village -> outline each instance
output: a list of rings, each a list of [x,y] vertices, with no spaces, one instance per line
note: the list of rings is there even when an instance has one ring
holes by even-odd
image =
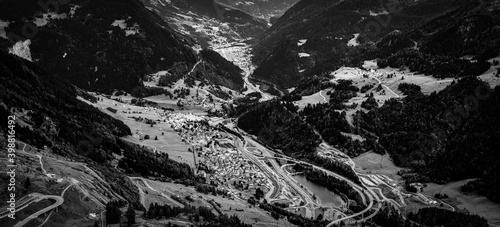
[[[258,188],[264,189],[271,187],[270,183],[262,172],[251,162],[247,160],[233,144],[232,137],[222,131],[217,129],[219,121],[215,120],[208,121],[207,117],[202,117],[191,114],[179,113],[168,113],[166,116],[166,122],[170,123],[173,129],[178,132],[184,142],[194,147],[190,150],[193,154],[198,174],[206,179],[207,183],[220,186],[228,190],[233,197],[241,195],[240,191],[247,190],[252,193]]]

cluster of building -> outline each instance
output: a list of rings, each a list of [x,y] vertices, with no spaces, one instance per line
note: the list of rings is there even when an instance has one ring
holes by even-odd
[[[168,113],[166,117],[166,122],[170,124],[173,129],[178,132],[182,139],[182,141],[193,146],[198,149],[206,146],[215,138],[222,138],[222,133],[210,126],[206,118],[207,117],[198,116],[188,113]]]
[[[221,185],[227,185],[234,180],[245,184],[244,189],[267,188],[271,188],[270,183],[262,172],[251,162],[244,157],[242,155],[231,143],[228,143],[224,140],[218,140],[211,144],[210,148],[205,148],[198,152],[200,156],[204,160],[203,164],[211,170],[211,173],[207,180],[216,182]]]
[[[178,132],[183,141],[194,146],[193,150],[198,169],[199,174],[205,177],[208,183],[212,182],[218,185],[226,186],[233,185],[233,183],[244,184],[243,189],[254,190],[257,188],[271,188],[270,183],[264,174],[250,161],[245,158],[237,149],[233,144],[233,137],[219,130],[210,123],[208,118],[185,113],[166,113],[165,118],[166,122],[170,123],[173,129]],[[229,190],[234,192],[236,194],[235,190]]]

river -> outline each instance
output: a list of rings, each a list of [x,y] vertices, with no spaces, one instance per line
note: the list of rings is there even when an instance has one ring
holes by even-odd
[[[308,180],[307,180],[305,175],[296,175],[292,177],[296,180],[310,191],[316,195],[316,196],[321,202],[323,206],[331,206],[338,207],[342,205],[342,200],[340,196],[329,190],[325,187]]]

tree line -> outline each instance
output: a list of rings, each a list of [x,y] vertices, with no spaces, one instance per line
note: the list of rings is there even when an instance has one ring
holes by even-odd
[[[216,227],[214,226],[223,227],[251,227],[251,225],[243,223],[237,216],[229,216],[226,214],[220,215],[218,216],[214,214],[210,208],[203,206],[197,207],[188,205],[182,208],[181,207],[165,205],[159,205],[156,203],[152,203],[148,209],[144,214],[145,219],[167,219],[175,217],[181,214],[188,216],[189,220],[195,223],[195,226],[202,227]]]

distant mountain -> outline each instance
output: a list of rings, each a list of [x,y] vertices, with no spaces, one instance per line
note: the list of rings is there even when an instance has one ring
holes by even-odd
[[[155,12],[159,15],[166,21],[176,30],[195,39],[200,43],[208,46],[210,42],[219,37],[224,37],[232,40],[237,39],[244,39],[259,36],[268,28],[267,22],[262,19],[258,19],[242,11],[223,5],[212,0],[173,0],[169,1],[161,0],[141,0],[147,8]]]
[[[275,84],[282,89],[294,86],[303,76],[319,75],[332,71],[343,65],[354,64],[363,59],[364,47],[372,45],[395,30],[404,32],[412,30],[427,20],[458,8],[461,1],[449,0],[432,1],[428,0],[416,1],[399,1],[395,0],[373,1],[348,0],[342,1],[318,0],[302,0],[289,9],[259,40],[254,49],[254,61],[258,66],[254,73],[254,77],[268,81]]]
[[[422,51],[435,54],[445,54],[458,56],[471,55],[476,55],[496,49],[500,48],[500,1],[496,0],[488,1],[479,1],[468,1],[455,10],[439,16],[431,20],[410,33],[417,42],[422,43]]]
[[[175,31],[160,17],[146,8],[139,0],[111,0],[107,1],[87,0],[76,0],[64,5],[58,5],[57,10],[50,13],[44,13],[36,16],[35,13],[43,10],[36,2],[7,0],[0,3],[0,20],[11,22],[4,28],[7,33],[23,34],[23,18],[33,22],[26,25],[35,25],[36,34],[23,44],[29,48],[32,60],[55,75],[68,80],[81,88],[93,90],[100,90],[121,89],[129,92],[135,87],[142,86],[142,78],[148,74],[162,70],[172,70],[180,64],[191,68],[199,61],[203,62],[198,69],[201,73],[201,77],[211,78],[218,77],[218,81],[211,81],[207,79],[207,83],[212,83],[228,87],[237,90],[243,88],[243,81],[239,72],[222,70],[215,76],[213,68],[217,68],[216,64],[226,64],[227,61],[217,54],[207,61],[199,53],[200,49],[194,40]],[[0,49],[12,48],[13,43],[0,37]],[[20,37],[23,41],[28,37]]]
[[[268,20],[273,17],[280,17],[288,9],[300,0],[271,0],[273,1],[267,0],[216,0],[219,2],[230,6],[244,11],[249,13],[254,16]]]

